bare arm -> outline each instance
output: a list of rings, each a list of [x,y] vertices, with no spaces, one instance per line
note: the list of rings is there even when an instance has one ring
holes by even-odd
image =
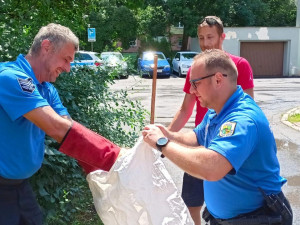
[[[196,98],[194,94],[188,94],[186,93],[182,104],[181,107],[174,117],[168,128],[171,131],[178,131],[182,129],[189,119],[193,112],[194,107],[196,102]]]
[[[164,136],[168,138],[168,139],[178,143],[182,145],[190,146],[194,146],[195,147],[199,146],[196,135],[194,131],[182,132],[173,132],[164,126],[160,124],[156,124],[153,126],[157,126],[160,130],[162,132],[162,136]],[[150,126],[146,126],[144,129],[144,130],[148,130]]]
[[[251,89],[246,89],[243,91],[249,95],[254,99],[254,92],[253,88],[249,88]]]
[[[46,106],[38,108],[37,108],[25,114],[24,113],[24,117],[32,122],[37,126],[43,130],[46,134],[53,138],[58,142],[60,143],[71,126],[72,123],[70,118],[67,118],[67,116],[62,117],[55,112],[50,106]]]
[[[168,135],[171,141],[163,148],[163,153],[166,157],[183,170],[193,176],[203,179],[211,181],[215,181],[220,179],[224,177],[232,168],[232,166],[226,158],[220,154],[214,151],[198,145],[196,136],[194,132],[190,132],[185,134],[177,133],[169,133]],[[161,137],[165,136],[165,130],[161,130],[161,126],[150,125],[146,127],[142,133],[144,137],[144,141],[148,143],[151,147],[156,148],[156,141]]]
[[[167,146],[163,148],[163,152],[164,156],[168,158],[171,161],[183,170],[189,174],[198,178],[210,181],[216,181],[221,179],[232,169],[232,165],[230,163],[225,157],[218,153],[212,150],[206,148],[202,146],[194,147],[195,148],[183,146],[171,141]]]

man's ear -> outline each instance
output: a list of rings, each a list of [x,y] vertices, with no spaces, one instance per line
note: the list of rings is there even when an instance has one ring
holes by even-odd
[[[221,38],[223,42],[226,36],[226,34],[224,33],[222,33]]]
[[[215,74],[216,85],[217,84],[218,85],[222,84],[224,77],[222,73],[218,72]]]
[[[42,41],[41,46],[41,50],[44,52],[49,52],[51,49],[51,42],[47,39],[46,39]]]

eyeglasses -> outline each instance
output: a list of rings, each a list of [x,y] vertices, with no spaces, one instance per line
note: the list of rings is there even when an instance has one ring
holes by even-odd
[[[190,80],[190,82],[191,86],[195,89],[197,89],[196,82],[198,82],[204,79],[214,76],[216,73],[212,74],[196,79],[192,80]],[[225,74],[221,74],[225,77],[227,77],[227,75]]]

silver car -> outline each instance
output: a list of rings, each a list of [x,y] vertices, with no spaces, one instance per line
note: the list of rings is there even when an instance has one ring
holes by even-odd
[[[124,59],[122,54],[119,52],[102,52],[101,54],[101,58],[103,61],[103,67],[107,70],[114,71],[119,75],[116,77],[127,78],[128,78],[128,70],[127,72],[128,67],[127,63]]]
[[[103,65],[103,61],[100,58],[100,53],[87,51],[77,51],[75,54],[74,60],[75,61],[71,62],[71,67],[86,66],[96,69],[95,68],[101,67]]]
[[[174,58],[172,61],[173,73],[177,73],[179,77],[186,76],[187,73],[193,61],[193,59],[198,53],[199,52],[181,51],[176,53]]]

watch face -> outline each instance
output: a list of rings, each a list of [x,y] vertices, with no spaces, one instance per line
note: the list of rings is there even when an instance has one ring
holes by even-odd
[[[161,146],[163,146],[167,144],[168,143],[168,139],[165,137],[161,137],[163,138],[159,138],[157,141],[157,144]]]

